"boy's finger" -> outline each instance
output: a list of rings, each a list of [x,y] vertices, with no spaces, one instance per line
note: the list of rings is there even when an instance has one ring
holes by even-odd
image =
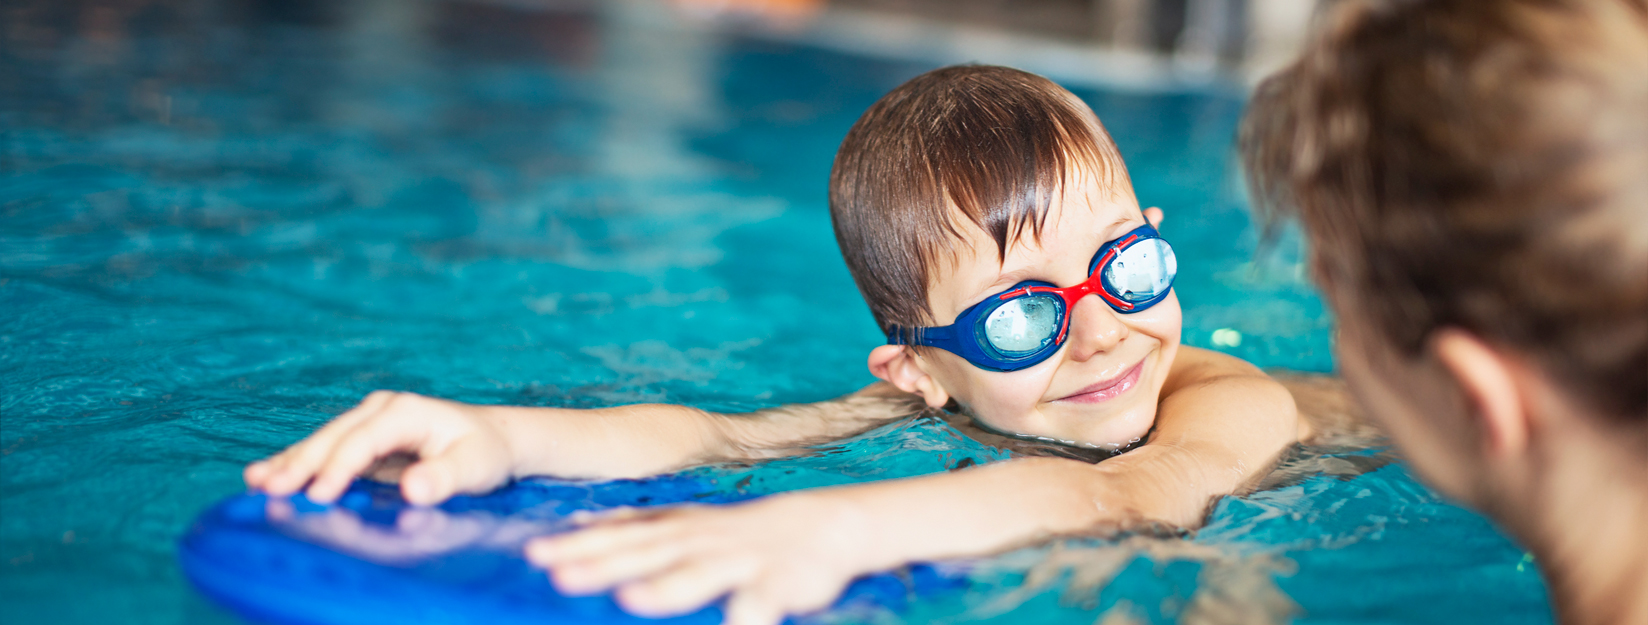
[[[501,459],[507,456],[507,450],[501,450],[481,437],[470,435],[461,438],[443,449],[431,446],[432,440],[424,436],[423,447],[418,450],[421,460],[406,469],[402,475],[401,486],[403,497],[415,505],[432,505],[459,493],[483,492],[501,484],[510,477],[508,462]]]
[[[591,559],[558,563],[551,571],[552,579],[558,590],[566,594],[589,594],[605,590],[623,582],[653,574],[679,562],[685,554],[681,541],[664,541],[627,549],[620,549]]]
[[[749,579],[755,569],[747,563],[738,563],[718,558],[694,558],[662,574],[625,585],[617,591],[616,598],[625,609],[635,614],[651,617],[673,616],[691,611],[708,604]]]
[[[379,391],[371,394],[356,407],[329,422],[309,437],[267,461],[270,468],[262,486],[269,494],[286,495],[296,491],[306,483],[331,454],[338,441],[361,422],[382,411],[394,396],[391,392]]]
[[[568,520],[582,528],[589,528],[658,518],[680,513],[681,511],[695,507],[694,504],[678,504],[666,506],[640,507],[624,506],[598,511],[578,511],[569,516]]]
[[[785,611],[761,594],[742,589],[733,593],[728,599],[725,610],[724,625],[778,625],[783,619]]]
[[[247,465],[243,471],[243,480],[246,485],[251,488],[259,488],[270,473],[272,468],[268,460],[260,460]]]
[[[272,468],[261,486],[269,494],[282,496],[294,493],[308,483],[315,470],[325,459],[330,452],[332,445],[330,441],[317,441],[305,440],[271,461]]]
[[[641,544],[672,538],[675,529],[671,523],[654,520],[648,520],[613,524],[575,530],[562,534],[537,539],[528,545],[527,555],[536,565],[551,566],[557,563],[581,560],[597,556],[614,549],[628,548]]]
[[[583,525],[594,525],[605,522],[632,520],[641,516],[642,510],[631,506],[621,506],[602,510],[577,510],[566,518],[574,524]]]
[[[410,420],[381,420],[360,425],[339,442],[331,455],[318,471],[307,493],[310,499],[323,503],[334,501],[357,476],[367,469],[379,458],[394,452],[416,448],[428,434],[425,424]]]
[[[396,397],[397,393],[379,390],[371,393],[354,407],[332,419],[301,442],[278,456],[286,456],[290,459],[291,454],[301,446],[313,443],[320,443],[329,448],[349,432],[362,422],[379,413]]]
[[[323,437],[316,436],[305,440],[284,452],[272,461],[274,466],[262,487],[272,495],[287,495],[297,491],[310,481],[329,458],[343,434]]]

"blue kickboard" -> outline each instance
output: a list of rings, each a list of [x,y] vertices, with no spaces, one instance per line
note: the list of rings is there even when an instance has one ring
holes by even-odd
[[[608,596],[569,597],[556,592],[544,572],[523,560],[521,548],[529,538],[568,529],[566,517],[576,511],[686,503],[732,503],[757,496],[728,490],[705,477],[683,475],[596,483],[537,479],[520,481],[485,495],[456,497],[436,507],[410,507],[395,487],[359,479],[335,505],[319,505],[301,496],[275,498],[254,492],[231,497],[203,513],[180,541],[180,561],[185,574],[200,591],[244,617],[257,622],[300,625],[354,625],[379,622],[506,625],[560,623],[593,625],[660,622],[627,614]],[[963,576],[920,564],[894,573],[860,577],[843,593],[834,610],[902,610],[913,598],[958,590],[967,584]],[[722,621],[718,605],[661,622],[707,625]]]

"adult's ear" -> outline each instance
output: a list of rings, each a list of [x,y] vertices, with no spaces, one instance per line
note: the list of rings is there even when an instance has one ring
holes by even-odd
[[[1502,456],[1519,454],[1527,447],[1531,428],[1527,407],[1521,392],[1524,385],[1517,375],[1525,370],[1514,366],[1504,355],[1471,333],[1455,328],[1442,328],[1434,333],[1427,346],[1431,356],[1447,370],[1464,396],[1485,437],[1484,443],[1488,454]]]
[[[872,349],[868,359],[868,365],[871,373],[878,378],[888,382],[903,391],[921,396],[927,405],[934,408],[943,408],[949,401],[948,393],[925,371],[923,364],[914,352],[905,345],[883,345]]]

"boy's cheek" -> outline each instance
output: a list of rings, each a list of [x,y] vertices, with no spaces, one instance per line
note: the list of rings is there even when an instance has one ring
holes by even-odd
[[[995,372],[980,369],[961,357],[945,351],[937,351],[929,361],[928,373],[949,395],[960,403],[974,408],[999,407],[1027,404],[1032,406],[1040,395],[1037,389],[1045,389],[1056,369],[1053,359],[1019,371]]]
[[[1161,341],[1164,347],[1177,345],[1180,341],[1182,331],[1183,319],[1182,309],[1175,290],[1169,292],[1168,297],[1149,309],[1131,316],[1137,318],[1135,328]]]
[[[1016,372],[986,372],[963,362],[967,369],[946,372],[952,379],[947,386],[953,399],[966,408],[971,416],[997,431],[1026,434],[1034,434],[1046,428],[1038,417],[1038,408],[1056,370],[1051,359],[1046,363]]]

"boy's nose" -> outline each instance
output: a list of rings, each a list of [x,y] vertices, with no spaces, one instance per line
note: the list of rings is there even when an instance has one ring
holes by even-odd
[[[1080,299],[1072,309],[1069,344],[1070,356],[1078,362],[1083,362],[1096,355],[1107,353],[1130,335],[1130,330],[1115,311],[1097,295],[1089,295]]]

